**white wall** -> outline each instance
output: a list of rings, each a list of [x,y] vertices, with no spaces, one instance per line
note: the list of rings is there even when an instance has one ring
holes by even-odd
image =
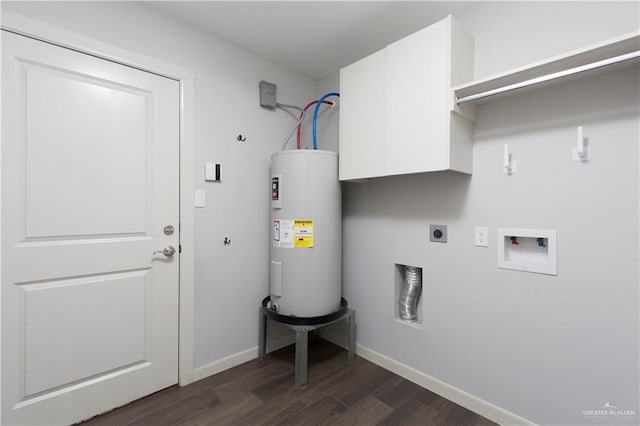
[[[582,411],[601,408],[606,402],[637,412],[631,422],[638,423],[639,375],[639,177],[639,80],[637,67],[605,74],[480,106],[474,139],[474,174],[436,173],[385,178],[343,185],[343,281],[344,295],[357,311],[357,339],[358,343],[538,424],[592,424]],[[638,3],[496,3],[479,3],[456,16],[476,39],[476,77],[483,77],[638,29]],[[550,276],[497,269],[496,236],[497,226],[558,230],[558,276]],[[422,331],[394,322],[394,262],[424,266]],[[582,124],[593,150],[593,160],[586,165],[570,161],[577,126]],[[427,226],[432,223],[449,225],[449,244],[428,243]],[[509,144],[520,169],[509,178],[500,170],[504,143]],[[474,227],[479,224],[490,227],[490,248],[474,248]],[[338,89],[338,73],[319,81],[319,93]],[[336,124],[326,123],[327,129],[337,129]]]
[[[196,210],[195,234],[195,366],[199,367],[256,346],[259,302],[268,294],[269,218],[269,155],[279,150],[283,139],[296,122],[284,112],[264,110],[258,106],[258,82],[264,79],[278,84],[278,101],[302,105],[315,96],[316,80],[245,51],[143,5],[125,2],[15,3],[2,2],[4,8],[119,47],[193,70],[195,74],[196,95],[195,116],[195,168],[196,189],[206,190],[207,208]],[[222,183],[203,183],[204,161],[214,161],[222,164]],[[247,136],[247,142],[238,143],[235,138],[239,133]],[[222,242],[227,235],[233,243],[225,247]]]
[[[638,3],[631,1],[569,1],[537,2],[515,1],[499,1],[495,2],[482,2],[457,14],[467,31],[475,37],[475,78],[481,78],[599,42],[620,35],[637,30],[639,25],[639,16]]]

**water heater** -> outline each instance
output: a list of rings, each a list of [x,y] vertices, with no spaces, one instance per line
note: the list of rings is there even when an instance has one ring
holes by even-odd
[[[339,310],[341,298],[341,194],[338,179],[338,155],[333,152],[318,150],[290,150],[276,153],[271,156],[271,221],[272,231],[270,293],[272,309],[283,315],[302,317],[322,316]]]

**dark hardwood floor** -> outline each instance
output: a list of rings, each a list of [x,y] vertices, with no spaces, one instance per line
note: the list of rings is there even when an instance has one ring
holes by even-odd
[[[83,423],[88,426],[111,425],[246,425],[269,424],[300,425],[415,425],[482,426],[496,424],[358,356],[352,365],[347,364],[346,353],[343,349],[321,339],[315,339],[309,346],[308,386],[302,389],[294,389],[294,347],[290,346],[269,354],[264,362],[254,360],[181,388],[176,386],[166,389]]]

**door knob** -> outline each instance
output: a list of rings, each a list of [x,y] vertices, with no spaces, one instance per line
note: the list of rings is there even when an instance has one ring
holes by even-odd
[[[167,257],[171,257],[175,254],[176,250],[173,246],[169,245],[168,245],[161,251],[154,251],[153,254],[163,254]]]

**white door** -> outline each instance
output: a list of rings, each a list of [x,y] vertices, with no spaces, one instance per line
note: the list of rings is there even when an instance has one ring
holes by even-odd
[[[25,37],[2,31],[1,259],[2,424],[67,424],[82,420],[178,382],[178,253],[169,257],[157,252],[170,245],[178,249],[179,157],[179,85],[176,81]],[[172,224],[177,232],[166,236],[162,228]]]

